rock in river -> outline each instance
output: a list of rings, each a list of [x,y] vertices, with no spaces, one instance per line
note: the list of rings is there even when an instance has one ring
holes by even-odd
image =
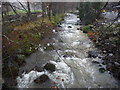
[[[103,68],[99,68],[99,72],[104,73],[106,70]]]
[[[98,52],[96,51],[89,51],[88,54],[88,58],[94,57],[93,58],[99,57],[98,56]]]
[[[44,67],[44,69],[45,69],[52,72],[55,71],[55,65],[51,63],[47,63]]]
[[[49,77],[46,75],[44,74],[42,75],[33,81],[36,83],[41,84],[39,83],[43,83],[48,80],[49,80]]]

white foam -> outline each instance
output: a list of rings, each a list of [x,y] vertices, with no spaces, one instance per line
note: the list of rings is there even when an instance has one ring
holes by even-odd
[[[25,74],[23,73],[22,77],[18,76],[17,78],[18,88],[29,88],[29,85],[37,78],[43,74],[45,73],[43,72],[31,71],[27,74]]]
[[[54,74],[48,73],[48,75],[51,79],[57,83],[62,85],[63,84],[72,84],[74,81],[74,77],[72,72],[70,68],[64,61],[58,62],[50,61],[51,63],[55,64],[57,70],[54,72],[52,73]],[[60,77],[60,79],[55,79],[58,77]],[[62,81],[63,80],[65,81]]]

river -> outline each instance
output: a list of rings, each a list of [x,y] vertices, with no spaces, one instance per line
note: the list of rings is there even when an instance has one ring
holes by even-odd
[[[79,25],[75,25],[75,23],[79,20],[75,14],[71,14],[67,13],[69,14],[65,17],[64,16],[64,21],[59,28],[60,29],[59,31],[53,30],[53,33],[57,34],[56,37],[53,37],[54,43],[48,43],[48,47],[50,44],[54,46],[54,50],[44,50],[44,47],[40,46],[37,52],[33,53],[31,56],[26,59],[26,63],[24,67],[22,67],[22,69],[26,68],[29,69],[34,66],[36,65],[39,66],[43,66],[48,62],[55,64],[57,70],[52,73],[48,72],[47,70],[39,71],[32,70],[32,71],[25,73],[25,72],[21,75],[23,76],[18,76],[17,79],[18,84],[17,87],[22,88],[42,88],[49,87],[55,82],[58,87],[61,88],[114,88],[119,87],[119,84],[117,80],[107,71],[106,71],[103,73],[99,72],[99,68],[104,67],[102,68],[106,68],[106,66],[102,64],[103,60],[97,57],[95,58],[88,58],[88,53],[86,52],[92,51],[96,51],[97,49],[94,45],[92,41],[88,38],[88,36],[81,31],[77,29],[77,28],[81,27]],[[50,80],[44,83],[37,85],[39,84],[34,83],[34,80],[38,77],[42,75],[43,74],[45,74],[49,76]],[[100,64],[93,63],[94,60]],[[55,78],[59,77],[59,79],[57,79]]]

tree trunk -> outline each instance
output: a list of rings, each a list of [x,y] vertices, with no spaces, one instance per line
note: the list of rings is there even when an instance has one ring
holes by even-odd
[[[30,4],[28,1],[27,4],[28,12],[27,12],[29,20],[30,20],[31,13]]]

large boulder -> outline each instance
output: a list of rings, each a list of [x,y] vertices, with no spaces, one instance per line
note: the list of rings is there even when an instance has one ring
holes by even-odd
[[[42,75],[36,79],[35,78],[34,82],[39,84],[42,83],[47,82],[45,81],[49,80],[49,77],[46,75],[44,74]]]
[[[55,71],[56,68],[54,64],[50,63],[48,63],[44,66],[44,70],[45,69],[51,72]]]

